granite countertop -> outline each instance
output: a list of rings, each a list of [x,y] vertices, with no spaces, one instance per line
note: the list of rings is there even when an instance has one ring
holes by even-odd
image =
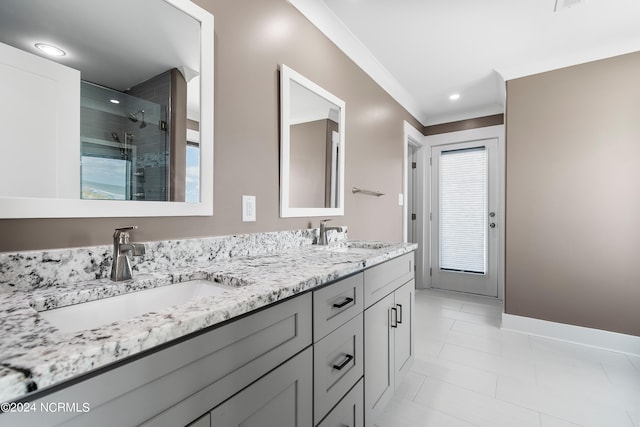
[[[416,249],[416,244],[394,244],[378,242],[347,241],[329,247],[312,245],[287,249],[260,255],[230,258],[209,263],[160,272],[138,274],[130,281],[117,283],[104,279],[30,290],[0,290],[0,402],[25,398],[31,392],[64,382],[116,361],[219,323],[385,261]],[[233,287],[229,292],[156,311],[89,330],[64,334],[39,315],[38,311],[80,303],[139,290],[187,281],[195,279],[213,280]],[[346,245],[353,245],[352,249],[340,250]]]

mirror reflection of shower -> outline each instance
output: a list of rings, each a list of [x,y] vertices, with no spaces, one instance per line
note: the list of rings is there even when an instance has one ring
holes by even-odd
[[[141,109],[136,112],[130,112],[129,115],[129,120],[135,123],[138,122],[138,115],[141,115],[141,119],[142,121],[140,125],[140,128],[145,128],[147,125],[145,121],[144,115],[145,113],[144,109]]]
[[[169,191],[170,161],[171,157],[167,105],[83,81],[81,87],[81,198],[86,199],[142,200],[151,201],[169,201]]]

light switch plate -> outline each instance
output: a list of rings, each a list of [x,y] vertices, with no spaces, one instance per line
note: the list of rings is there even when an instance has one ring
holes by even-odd
[[[398,196],[398,202],[399,206],[403,206],[404,204],[404,195],[403,193],[399,193]]]
[[[248,195],[242,195],[242,222],[256,222],[256,196]]]

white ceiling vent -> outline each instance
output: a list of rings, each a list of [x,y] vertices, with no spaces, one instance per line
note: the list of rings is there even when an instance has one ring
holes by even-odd
[[[583,4],[586,3],[586,0],[556,0],[554,10],[554,12],[560,11],[565,9],[569,9]]]

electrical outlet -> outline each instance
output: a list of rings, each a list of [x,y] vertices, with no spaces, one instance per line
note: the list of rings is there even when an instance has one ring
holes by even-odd
[[[242,222],[256,222],[256,196],[246,195],[242,195]]]

